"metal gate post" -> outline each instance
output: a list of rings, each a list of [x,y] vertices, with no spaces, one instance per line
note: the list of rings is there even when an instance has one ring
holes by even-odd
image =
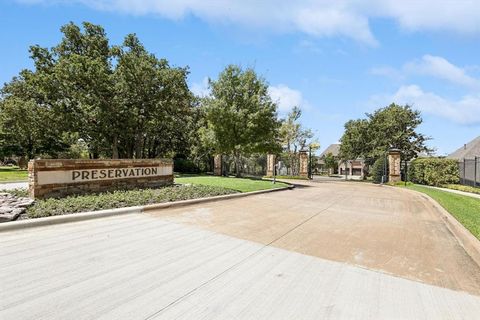
[[[477,158],[479,157],[475,156],[474,167],[474,187],[478,186],[477,185]]]

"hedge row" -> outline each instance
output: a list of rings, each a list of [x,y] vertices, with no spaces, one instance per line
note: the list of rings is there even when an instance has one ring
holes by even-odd
[[[69,214],[81,212],[136,206],[167,202],[208,197],[237,193],[237,191],[225,188],[213,186],[195,185],[176,185],[154,189],[121,190],[89,195],[71,196],[58,199],[53,198],[42,200],[37,200],[32,207],[27,208],[27,216],[30,218]]]
[[[370,174],[374,183],[378,183],[385,182],[387,181],[382,181],[382,178],[385,174],[385,177],[388,177],[388,173],[389,167],[388,160],[383,157],[379,157],[374,163],[370,171]],[[386,173],[385,171],[386,168]]]
[[[420,184],[434,186],[440,186],[448,184],[454,184],[459,183],[459,170],[457,161],[453,159],[437,158],[418,158],[411,162],[408,170],[409,180],[415,183]]]

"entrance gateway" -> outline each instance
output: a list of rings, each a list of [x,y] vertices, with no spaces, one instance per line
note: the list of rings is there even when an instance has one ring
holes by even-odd
[[[48,159],[44,160],[33,160],[29,162],[29,197],[38,198],[59,197],[68,195],[123,189],[156,187],[173,184],[173,161],[168,159],[126,159],[104,160],[69,160]]]

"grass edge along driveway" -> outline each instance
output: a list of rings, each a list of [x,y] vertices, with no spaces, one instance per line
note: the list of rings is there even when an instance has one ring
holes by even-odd
[[[27,181],[28,177],[28,171],[26,170],[22,170],[17,167],[1,166],[0,167],[0,183],[8,182]]]
[[[407,185],[406,187],[402,186],[401,187],[420,192],[428,195],[436,201],[453,216],[478,239],[480,240],[480,199],[431,188],[419,185]]]
[[[179,177],[175,177],[175,183],[185,184],[200,185],[212,186],[216,187],[220,187],[233,190],[240,192],[247,192],[281,188],[289,186],[285,183],[277,182],[273,185],[272,181],[256,179],[240,178],[229,177],[209,176],[181,176]]]
[[[270,181],[262,180],[220,177],[212,176],[189,176],[181,178],[176,178],[176,183],[183,184],[179,186],[169,186],[156,189],[147,189],[121,190],[96,194],[71,196],[58,199],[53,199],[37,200],[32,207],[27,208],[27,217],[34,218],[84,212],[133,206],[209,197],[224,195],[235,193],[262,190],[284,187],[288,185],[284,183],[278,183],[274,184]]]

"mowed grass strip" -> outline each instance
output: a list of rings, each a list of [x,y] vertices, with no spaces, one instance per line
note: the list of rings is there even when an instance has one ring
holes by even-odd
[[[406,188],[425,193],[435,200],[452,215],[476,237],[480,240],[480,199],[439,190],[417,185],[410,185]]]
[[[256,179],[238,178],[229,177],[207,176],[187,176],[183,177],[175,177],[175,183],[184,184],[211,186],[220,187],[233,190],[240,192],[247,192],[271,189],[286,187],[289,185],[279,182],[274,183],[273,185],[272,181]]]
[[[28,177],[28,171],[26,170],[21,170],[17,167],[0,166],[0,182],[22,181],[27,181]]]

